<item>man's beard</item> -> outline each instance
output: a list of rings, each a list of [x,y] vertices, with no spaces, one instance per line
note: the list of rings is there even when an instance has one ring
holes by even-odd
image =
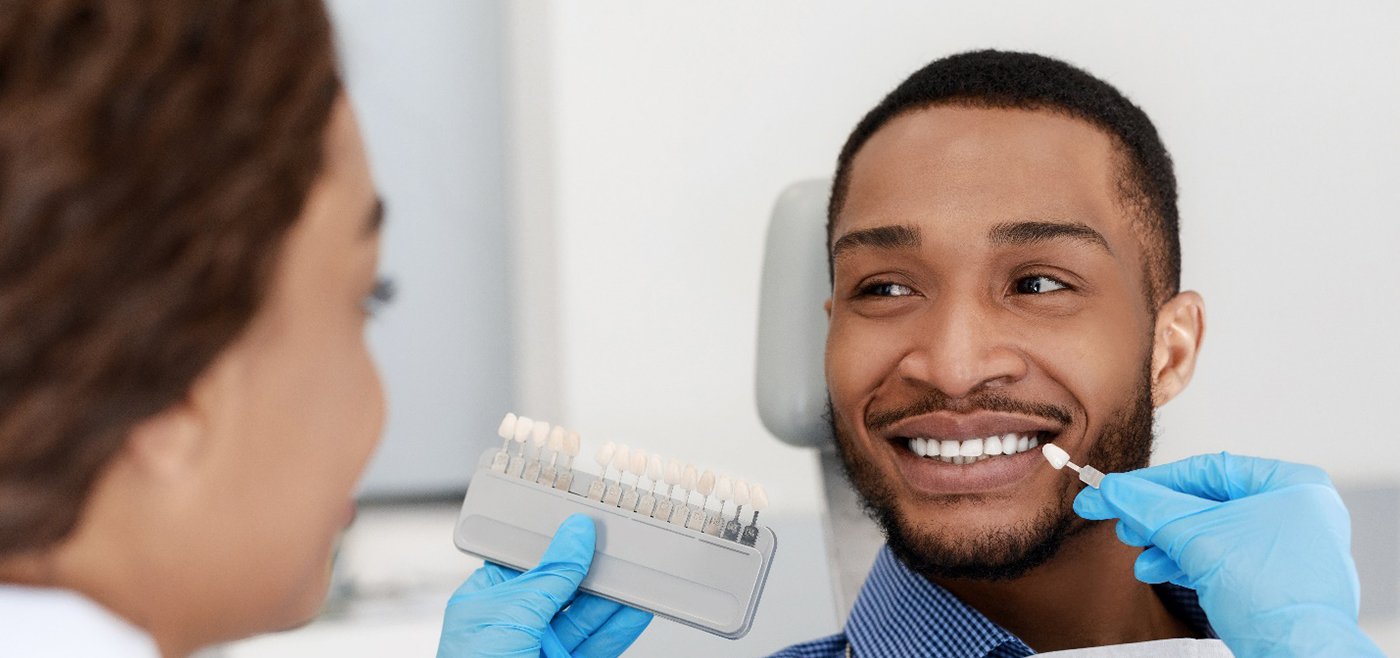
[[[901,522],[893,489],[878,470],[854,451],[853,438],[842,432],[828,400],[827,417],[837,444],[845,477],[860,495],[866,513],[883,528],[890,550],[910,569],[929,578],[998,580],[1017,579],[1056,555],[1066,539],[1093,525],[1074,514],[1071,495],[1049,500],[1033,519],[972,538],[940,537]],[[1083,461],[1106,473],[1147,467],[1153,447],[1153,411],[1149,373],[1146,368],[1129,403],[1115,412]],[[886,427],[903,418],[945,409],[964,413],[977,409],[1022,413],[1051,418],[1068,418],[1068,412],[1043,405],[1027,403],[994,394],[977,396],[955,403],[940,392],[932,391],[924,399],[895,412],[878,414]],[[953,496],[942,502],[953,503]]]

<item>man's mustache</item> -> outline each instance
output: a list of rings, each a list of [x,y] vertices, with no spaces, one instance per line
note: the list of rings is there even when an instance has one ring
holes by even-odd
[[[967,414],[976,411],[984,411],[1021,414],[1049,419],[1060,425],[1067,425],[1073,420],[1069,411],[1056,405],[1019,400],[996,391],[984,391],[960,398],[954,398],[938,390],[928,390],[921,398],[908,405],[891,410],[867,412],[866,427],[873,432],[884,430],[907,418],[935,412],[945,412],[957,414]]]

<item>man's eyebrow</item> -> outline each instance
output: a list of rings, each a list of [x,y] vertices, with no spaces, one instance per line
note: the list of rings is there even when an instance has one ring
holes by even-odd
[[[385,220],[385,206],[382,198],[376,196],[374,203],[366,217],[364,228],[364,233],[365,237],[373,237],[379,233]]]
[[[868,246],[884,249],[914,248],[921,244],[921,231],[917,226],[903,225],[887,225],[857,230],[847,233],[835,241],[831,250],[831,257],[834,261],[844,252],[859,246]]]
[[[992,244],[1024,245],[1060,239],[1069,239],[1094,244],[1112,255],[1113,253],[1107,241],[1100,232],[1083,223],[1075,222],[1022,221],[1002,223],[993,226],[988,233],[988,239]]]

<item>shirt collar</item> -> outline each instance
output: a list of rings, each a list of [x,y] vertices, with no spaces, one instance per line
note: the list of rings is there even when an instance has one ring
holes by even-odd
[[[1001,649],[998,655],[1031,656],[1034,652],[1024,642],[957,598],[945,589],[910,570],[886,546],[880,551],[848,618],[845,631],[855,655],[861,658],[895,658],[913,655],[951,655],[984,656]]]
[[[855,654],[861,658],[896,658],[912,655],[1029,656],[1035,653],[1029,646],[942,587],[914,572],[897,559],[887,545],[881,549],[847,620],[845,635]],[[1165,582],[1153,588],[1171,613],[1186,622],[1200,635],[1209,638],[1218,638],[1200,606],[1195,591]]]

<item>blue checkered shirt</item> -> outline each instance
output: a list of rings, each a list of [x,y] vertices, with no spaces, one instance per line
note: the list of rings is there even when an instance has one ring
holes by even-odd
[[[842,633],[786,648],[769,658],[838,658],[845,655],[849,643],[853,655],[862,658],[905,658],[913,656],[961,656],[983,658],[1019,658],[1037,653],[1020,639],[961,601],[947,590],[908,569],[886,546],[880,552],[857,599]],[[1157,587],[1158,594],[1169,611],[1203,636],[1215,637],[1193,591],[1171,585]]]

